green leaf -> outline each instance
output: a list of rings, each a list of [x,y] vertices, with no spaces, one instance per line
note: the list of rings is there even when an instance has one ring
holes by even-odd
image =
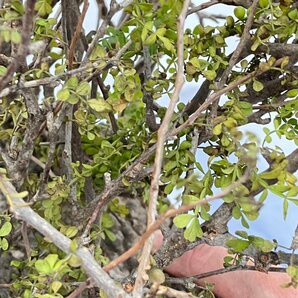
[[[182,142],[179,147],[180,150],[185,150],[191,148],[192,146],[191,142],[185,140],[185,141]]]
[[[260,174],[259,177],[262,179],[270,180],[272,179],[276,179],[279,175],[281,173],[281,169],[280,168],[276,168],[276,169],[266,172]]]
[[[206,79],[211,81],[215,79],[217,74],[216,75],[216,71],[212,70],[206,70],[208,71],[203,71],[203,75],[207,78]]]
[[[175,48],[171,42],[168,38],[159,36],[159,40],[160,39],[167,50],[173,53],[175,53]]]
[[[248,236],[248,239],[252,245],[256,247],[258,249],[263,251],[264,252],[269,252],[273,250],[275,246],[276,245],[272,242],[268,240],[266,240],[260,237],[254,236]]]
[[[85,96],[89,94],[90,92],[90,86],[88,82],[81,82],[77,88],[76,90],[77,91],[75,92],[81,96]]]
[[[20,33],[16,31],[12,31],[11,34],[11,41],[14,43],[19,44],[21,41],[21,37]]]
[[[198,201],[199,199],[199,198],[193,195],[183,195],[182,198],[183,203],[187,205],[191,204]]]
[[[286,271],[289,275],[290,276],[293,278],[298,278],[298,267],[296,264],[295,266],[293,265],[291,266],[289,266],[286,270]]]
[[[288,97],[293,98],[297,96],[298,94],[298,89],[292,89],[288,91],[287,94]]]
[[[243,20],[245,17],[246,11],[244,7],[240,6],[236,7],[234,10],[234,14],[239,20]]]
[[[264,85],[259,81],[255,79],[253,81],[253,89],[257,92],[261,91],[264,87]]]
[[[51,272],[52,270],[52,269],[48,262],[44,260],[37,260],[35,263],[35,267],[38,272],[40,273],[47,274]]]
[[[173,221],[176,226],[176,227],[181,228],[185,228],[189,223],[192,219],[194,219],[195,216],[191,214],[180,214],[175,217]]]
[[[175,169],[177,165],[177,161],[173,160],[170,160],[165,164],[164,169],[167,173],[168,172],[174,169],[174,167]]]
[[[78,78],[75,76],[71,77],[68,81],[67,79],[66,85],[67,87],[73,90],[75,90],[77,88],[78,84]]]
[[[9,244],[6,238],[1,238],[3,239],[0,239],[1,241],[0,246],[4,252],[5,251],[8,249],[9,245]]]
[[[112,111],[112,108],[110,104],[103,99],[99,98],[101,99],[91,99],[87,101],[90,107],[94,110],[98,112],[104,113]]]
[[[222,132],[222,123],[218,124],[213,128],[213,133],[216,135],[220,135]]]
[[[70,95],[70,92],[68,88],[64,88],[60,90],[59,90],[57,94],[57,99],[62,101],[66,101]]]
[[[17,198],[24,198],[28,196],[28,191],[21,191],[23,192],[16,193],[14,196]]]
[[[261,8],[265,8],[269,5],[269,1],[267,0],[259,0],[259,3]]]
[[[96,136],[94,136],[96,135],[88,131],[87,134],[88,141],[89,140],[91,141],[94,140]]]
[[[50,286],[50,288],[54,291],[52,292],[57,293],[59,291],[63,284],[61,283],[63,282],[57,281],[53,281]]]
[[[7,69],[7,68],[1,65],[0,66],[0,76],[2,76],[6,73]]]
[[[75,239],[71,241],[70,246],[70,252],[75,253],[78,247],[78,244]]]
[[[146,39],[145,38],[144,45],[151,45],[155,43],[156,41],[156,34],[154,33],[152,34],[147,38]]]
[[[298,10],[296,9],[291,10],[288,14],[289,18],[293,20],[297,20],[298,18]]]
[[[65,232],[65,235],[69,238],[73,238],[78,232],[78,228],[75,226],[70,226],[70,228],[69,226]]]
[[[167,184],[164,190],[165,195],[166,194],[169,194],[173,191],[174,187],[174,185],[170,183],[168,184]]]
[[[284,219],[286,219],[288,211],[288,200],[286,199],[284,199],[283,204],[283,215]]]
[[[51,13],[52,12],[52,8],[50,4],[48,2],[50,1],[46,0],[40,0],[35,3],[35,10],[37,10],[39,15],[42,16],[44,16]]]
[[[70,95],[67,99],[66,101],[69,103],[73,105],[78,103],[79,101],[79,97],[75,94],[70,94]]]
[[[247,232],[243,231],[236,231],[235,234],[243,238],[247,239],[248,237],[248,236]]]
[[[202,230],[199,222],[197,218],[193,218],[193,219],[190,224],[186,229],[184,232],[184,238],[192,242],[203,235],[203,231]]]
[[[114,221],[108,213],[104,213],[101,218],[102,222],[102,227],[105,228],[110,228],[114,226]]]
[[[163,37],[165,34],[167,30],[165,29],[167,28],[160,28],[156,31],[156,35],[159,37]]]
[[[8,235],[11,232],[12,228],[12,224],[10,222],[6,221],[2,226],[0,229],[0,237],[4,237]]]
[[[116,236],[112,231],[105,229],[104,231],[107,236],[109,239],[110,240],[113,242],[114,241],[117,239]]]
[[[242,214],[240,208],[237,206],[235,206],[234,208],[233,206],[232,215],[235,219],[239,219],[240,218]]]
[[[58,259],[58,255],[56,254],[49,254],[44,260],[47,262],[52,269],[54,268],[55,264],[56,263]]]
[[[250,245],[249,241],[240,239],[231,239],[227,241],[226,244],[229,248],[233,248],[234,250],[238,252],[243,252],[247,247],[248,249],[249,243]]]

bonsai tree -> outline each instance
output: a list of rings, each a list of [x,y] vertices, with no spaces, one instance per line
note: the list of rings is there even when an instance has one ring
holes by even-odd
[[[95,1],[99,12],[95,31],[84,30],[90,1],[68,0],[2,0],[0,4],[0,101],[0,167],[1,212],[0,233],[0,297],[120,297],[154,295],[161,287],[211,297],[212,286],[190,288],[183,282],[178,286],[164,274],[164,270],[173,260],[201,243],[226,247],[230,253],[224,260],[224,270],[256,269],[263,272],[272,270],[287,271],[289,275],[289,286],[298,286],[297,256],[293,253],[297,246],[297,232],[288,253],[281,249],[279,240],[265,239],[247,232],[250,222],[259,218],[268,197],[273,194],[283,199],[282,212],[285,218],[289,209],[296,208],[298,188],[295,173],[298,167],[298,127],[297,122],[298,98],[297,42],[298,6],[295,1],[247,0],[214,0],[196,5],[187,0],[151,1]],[[205,11],[209,6],[216,8],[219,3],[231,7],[232,14],[225,16],[213,15]],[[153,255],[154,235],[158,229],[163,233],[163,245]],[[229,232],[228,224],[232,218],[239,220],[244,229],[233,234]],[[198,22],[188,29],[184,21],[197,15]],[[181,96],[181,90],[196,89],[193,96]],[[267,170],[259,171],[260,159],[267,161]],[[272,143],[272,136],[280,137],[283,147]],[[221,206],[213,213],[210,209],[216,199]],[[286,268],[271,269],[273,264],[287,264]],[[287,155],[281,149],[293,146],[293,152]],[[226,46],[229,40],[236,41],[231,49]],[[255,263],[252,267],[246,264],[247,257]],[[221,22],[205,24],[206,18]],[[254,128],[250,133],[247,124]],[[260,140],[260,131],[265,134]]]

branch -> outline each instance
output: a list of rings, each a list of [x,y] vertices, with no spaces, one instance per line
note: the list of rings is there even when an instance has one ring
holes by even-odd
[[[210,239],[206,237],[195,243],[191,243],[183,237],[183,229],[175,229],[169,236],[165,238],[163,244],[154,257],[157,263],[158,267],[163,268],[167,266],[176,258],[180,256],[187,251],[202,243],[206,243],[212,246],[225,246],[225,241],[235,238],[228,231],[227,225],[232,216],[232,211],[235,205],[232,203],[223,203],[212,215],[210,220],[202,224],[202,229],[212,236]],[[287,157],[288,162],[287,171],[293,174],[298,168],[298,148],[289,155]],[[280,263],[290,264],[289,263],[290,256],[280,251],[278,255]],[[261,187],[249,195],[255,196],[265,188]],[[276,183],[276,179],[266,181],[270,185]],[[254,257],[253,253],[248,255]],[[270,166],[265,172],[270,170]],[[176,247],[172,247],[174,243]]]
[[[84,20],[89,6],[89,4],[88,0],[84,0],[84,4],[83,8],[82,13],[79,17],[75,32],[72,38],[71,43],[69,49],[68,55],[69,65],[68,64],[69,69],[72,69],[73,67],[73,63],[75,50],[76,46],[81,34],[83,23]]]
[[[187,15],[190,15],[197,12],[212,6],[221,2],[218,0],[211,0],[211,1],[203,3],[197,6],[192,8],[193,9],[188,10]]]
[[[178,127],[174,129],[171,131],[170,135],[175,136],[184,129],[188,127],[194,123],[196,119],[200,116],[200,114],[208,108],[208,106],[218,99],[220,98],[220,96],[247,82],[257,75],[258,75],[265,72],[261,70],[256,70],[239,79],[232,82],[227,86],[217,91],[210,95],[200,107],[182,124]],[[283,59],[284,58],[279,58],[274,64],[274,66],[278,66],[282,63]]]
[[[183,39],[184,35],[184,24],[190,0],[185,0],[183,6],[182,10],[178,18],[177,29],[177,55],[178,59],[177,63],[178,67],[175,82],[175,89],[168,108],[160,127],[158,130],[158,137],[156,147],[156,151],[152,177],[150,188],[150,196],[147,217],[147,229],[154,223],[156,214],[156,209],[158,197],[159,183],[160,176],[162,165],[164,146],[165,141],[166,141],[171,119],[176,105],[178,101],[180,92],[184,83],[184,57],[183,53],[184,49],[184,43]],[[142,288],[146,278],[146,267],[148,266],[150,254],[153,244],[153,237],[150,237],[146,242],[140,259],[140,263],[137,272],[137,276],[135,286],[133,293],[133,297],[139,297],[142,293]]]
[[[106,29],[110,22],[112,18],[121,8],[121,7],[115,0],[111,0],[110,7],[110,9],[107,15],[104,19],[100,27],[93,38],[91,43],[88,48],[86,54],[83,59],[82,64],[83,65],[87,63],[90,56],[95,47],[98,43],[99,39],[103,37],[106,31]]]
[[[104,290],[109,297],[129,297],[123,290],[119,288],[109,276],[98,264],[87,248],[81,247],[73,252],[70,248],[72,241],[57,230],[30,208],[15,190],[11,182],[2,175],[0,177],[0,190],[7,199],[10,204],[10,208],[11,210],[19,220],[22,220],[34,228],[52,242],[59,248],[67,254],[71,254],[72,253],[81,259],[82,267],[85,271],[94,281],[96,285]]]
[[[234,265],[236,266],[232,266],[211,271],[199,274],[191,277],[181,278],[176,278],[170,277],[165,280],[171,284],[179,284],[184,283],[182,284],[190,283],[194,282],[200,279],[206,278],[211,276],[223,274],[229,272],[246,270],[247,271],[258,271],[256,267],[255,266],[245,265]],[[271,267],[268,271],[269,272],[286,272],[286,268],[275,267]]]
[[[249,32],[252,26],[254,19],[255,14],[259,1],[260,0],[254,0],[252,5],[251,8],[250,13],[247,19],[242,35],[238,44],[230,59],[228,67],[225,70],[218,85],[218,89],[221,89],[225,84],[230,73],[231,73],[232,69],[237,62],[243,49],[246,45],[248,40],[249,42],[250,40],[250,34]]]
[[[22,63],[26,64],[26,57],[30,40],[30,36],[32,31],[33,26],[34,8],[34,7],[36,0],[27,0],[26,2],[25,13],[23,18],[23,22],[21,38],[21,43],[20,43],[16,57],[13,59],[8,67],[6,72],[2,77],[0,80],[0,91],[10,82],[16,69],[20,63]]]
[[[132,256],[136,254],[142,247],[146,241],[155,231],[159,229],[160,226],[166,219],[174,217],[179,214],[184,213],[194,208],[205,204],[223,197],[230,193],[231,191],[235,189],[247,180],[247,177],[243,176],[239,180],[223,190],[217,194],[200,200],[191,204],[182,206],[177,209],[170,209],[160,216],[148,227],[146,231],[141,237],[137,243],[127,251],[117,258],[111,262],[103,268],[106,272],[110,270],[122,263]]]

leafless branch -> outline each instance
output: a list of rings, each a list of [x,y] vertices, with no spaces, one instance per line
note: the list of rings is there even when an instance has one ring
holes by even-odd
[[[187,15],[189,15],[197,12],[212,6],[221,2],[218,0],[211,0],[211,1],[203,3],[189,10],[188,9]]]
[[[84,0],[84,3],[82,12],[80,16],[79,17],[75,32],[72,38],[68,53],[68,59],[69,61],[68,68],[71,69],[73,68],[73,62],[76,45],[80,37],[82,29],[84,19],[88,10],[89,4],[88,0]]]

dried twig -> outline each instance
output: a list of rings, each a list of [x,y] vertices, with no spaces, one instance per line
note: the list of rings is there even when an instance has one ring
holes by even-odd
[[[84,20],[89,6],[89,4],[88,0],[84,0],[84,3],[82,12],[80,16],[79,17],[75,32],[73,37],[72,38],[68,53],[68,59],[69,65],[68,63],[68,68],[71,69],[73,68],[73,64],[74,56],[76,45],[80,37]]]
[[[184,2],[182,10],[178,18],[177,31],[177,59],[178,57],[177,65],[178,67],[175,82],[175,89],[168,108],[160,127],[158,130],[158,137],[156,147],[156,151],[152,177],[150,188],[150,196],[147,217],[147,229],[154,223],[156,215],[156,209],[158,197],[159,183],[160,176],[162,165],[164,146],[164,142],[166,141],[171,119],[176,105],[178,101],[180,92],[184,83],[184,60],[183,56],[184,46],[183,36],[184,32],[184,24],[190,1],[186,0]],[[137,272],[137,276],[135,286],[133,293],[133,297],[139,297],[142,293],[142,288],[146,278],[145,275],[146,268],[148,265],[150,255],[153,244],[153,237],[151,237],[146,242],[140,259],[140,263]]]
[[[218,0],[211,0],[211,1],[203,3],[197,6],[192,8],[193,9],[188,10],[187,15],[189,15],[197,12],[201,10],[205,9],[221,2]]]
[[[205,204],[223,197],[230,193],[233,190],[239,186],[247,180],[247,177],[243,176],[236,182],[217,194],[203,199],[188,205],[184,205],[176,209],[170,209],[160,216],[148,227],[146,231],[141,237],[137,243],[124,253],[120,256],[111,262],[103,268],[106,272],[112,269],[125,261],[129,258],[137,253],[142,247],[146,241],[160,226],[166,219],[174,217],[179,214],[184,213],[194,208]]]

